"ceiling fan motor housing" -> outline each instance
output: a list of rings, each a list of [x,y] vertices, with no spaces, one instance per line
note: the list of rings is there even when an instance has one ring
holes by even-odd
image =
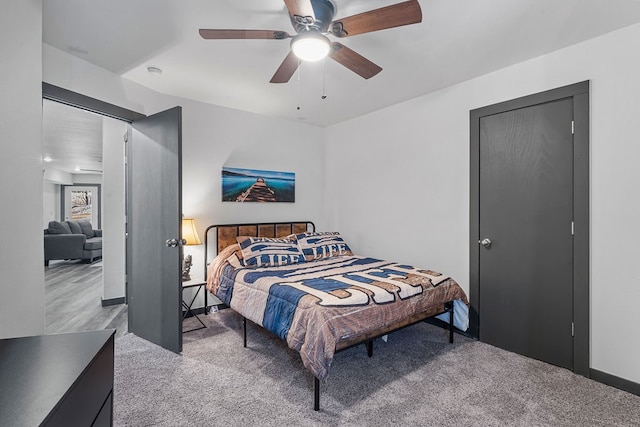
[[[296,15],[290,18],[295,31],[299,33],[307,31],[318,31],[322,33],[327,33],[336,11],[336,7],[332,0],[311,0],[312,7],[315,17],[303,16]]]

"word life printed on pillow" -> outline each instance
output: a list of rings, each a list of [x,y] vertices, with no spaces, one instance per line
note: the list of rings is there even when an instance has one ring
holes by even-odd
[[[309,232],[295,235],[306,261],[318,260],[338,256],[352,256],[353,254],[350,248],[340,235],[340,232]]]
[[[304,262],[304,258],[296,242],[290,239],[284,238],[280,239],[259,237],[243,236],[239,236],[237,240],[242,252],[243,262],[246,267],[260,267],[279,266],[297,263]]]

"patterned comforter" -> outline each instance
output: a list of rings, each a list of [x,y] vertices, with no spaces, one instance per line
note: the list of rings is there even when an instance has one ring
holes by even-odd
[[[299,352],[305,367],[321,380],[326,378],[335,352],[343,343],[354,343],[394,329],[394,325],[406,325],[408,319],[418,320],[428,312],[433,315],[441,311],[444,303],[458,299],[468,305],[466,294],[453,279],[439,273],[402,264],[359,256],[342,256],[321,260],[275,267],[245,268],[238,259],[239,251],[237,244],[222,251],[209,267],[207,289],[234,310],[285,340],[289,347]]]

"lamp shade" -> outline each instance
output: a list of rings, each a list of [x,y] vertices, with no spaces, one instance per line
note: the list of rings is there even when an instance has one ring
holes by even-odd
[[[202,244],[202,243],[198,235],[194,219],[190,219],[184,218],[182,221],[182,239],[186,241],[185,245],[198,245]]]

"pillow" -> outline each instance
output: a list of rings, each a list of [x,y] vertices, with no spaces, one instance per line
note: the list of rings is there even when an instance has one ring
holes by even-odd
[[[304,258],[297,244],[294,240],[287,238],[279,238],[281,239],[259,237],[243,236],[238,236],[237,241],[241,249],[244,265],[250,267],[260,267],[279,266],[297,263],[304,262]]]
[[[304,256],[306,261],[316,260],[345,255],[349,256],[353,255],[352,251],[342,238],[338,232],[307,232],[295,235],[299,246]]]
[[[95,233],[90,222],[88,221],[78,221],[78,224],[80,228],[82,233],[88,238],[92,238],[95,237]]]
[[[71,234],[71,230],[68,225],[64,222],[54,221],[50,221],[48,225],[48,233],[51,234]]]
[[[71,231],[72,234],[83,234],[83,233],[80,226],[77,222],[73,221],[66,221],[66,223],[69,227]]]

